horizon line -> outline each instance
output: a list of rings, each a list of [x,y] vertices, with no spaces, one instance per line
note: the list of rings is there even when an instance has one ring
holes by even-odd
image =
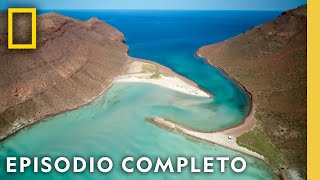
[[[62,10],[69,11],[80,10],[84,11],[97,10],[119,10],[138,11],[283,11],[292,10],[290,9],[285,10],[283,9],[128,9],[116,9],[118,8],[106,9],[99,8],[93,9],[95,8],[89,9],[76,9],[70,8],[66,9],[62,8],[51,8],[53,9],[45,8],[37,8],[37,10]],[[6,11],[9,7],[7,8],[0,8],[0,11]],[[20,7],[15,7],[18,8]],[[291,8],[294,9],[296,8]]]

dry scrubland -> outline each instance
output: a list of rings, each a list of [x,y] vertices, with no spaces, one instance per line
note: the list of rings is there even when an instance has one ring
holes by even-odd
[[[121,74],[126,67],[128,59],[126,54],[127,50],[127,46],[121,42],[124,38],[123,34],[100,20],[93,19],[83,22],[52,13],[37,16],[38,25],[37,34],[37,50],[7,50],[7,26],[0,26],[0,117],[0,139],[2,139],[27,125],[29,125],[45,117],[67,110],[74,109],[91,101],[110,85],[115,77]],[[17,23],[17,28],[15,28],[17,37],[30,33],[23,23],[27,22],[19,17]],[[7,17],[6,13],[0,13],[0,24],[7,24]]]
[[[260,26],[254,27],[248,31],[235,37],[216,44],[203,47],[198,51],[198,55],[205,57],[211,65],[220,67],[243,85],[253,95],[253,100],[257,105],[257,111],[255,116],[258,121],[257,127],[252,131],[243,135],[238,138],[238,143],[263,155],[267,158],[268,162],[275,167],[288,167],[299,171],[304,176],[306,176],[306,151],[307,147],[306,142],[307,135],[306,98],[306,85],[307,81],[306,54],[306,32],[307,28],[306,5],[283,13],[277,18]]]

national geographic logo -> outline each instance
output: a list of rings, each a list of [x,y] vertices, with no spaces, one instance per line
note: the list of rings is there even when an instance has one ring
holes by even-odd
[[[8,49],[36,49],[36,8],[9,8],[8,11]],[[20,16],[19,19],[15,18],[16,16]],[[31,23],[30,21],[31,18]]]

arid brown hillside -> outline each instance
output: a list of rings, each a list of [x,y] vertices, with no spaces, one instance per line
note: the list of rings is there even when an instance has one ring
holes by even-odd
[[[257,112],[255,117],[258,119],[258,127],[250,133],[246,134],[239,138],[241,144],[261,153],[268,157],[271,154],[257,141],[265,141],[258,138],[256,131],[260,129],[265,132],[267,136],[271,141],[280,151],[290,169],[298,170],[304,177],[306,174],[306,127],[307,123],[306,116],[306,85],[307,81],[306,54],[306,32],[307,28],[306,5],[283,13],[276,19],[256,27],[244,33],[223,42],[201,48],[197,53],[207,59],[210,64],[220,67],[246,87],[248,91],[252,93],[253,99],[257,105]]]
[[[127,46],[121,42],[124,40],[123,34],[100,20],[92,19],[84,22],[76,20],[53,13],[39,15],[37,18],[37,50],[7,50],[7,26],[0,26],[0,133],[0,140],[10,134],[49,115],[52,115],[67,110],[76,108],[89,102],[99,95],[104,89],[110,85],[114,77],[122,73],[128,60],[127,53]],[[17,35],[22,37],[29,30],[19,22],[20,27],[15,27]],[[7,24],[7,18],[5,12],[0,15],[0,24]]]

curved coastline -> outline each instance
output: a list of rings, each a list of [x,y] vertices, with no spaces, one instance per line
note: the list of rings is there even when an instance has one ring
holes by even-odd
[[[241,123],[237,125],[216,131],[210,132],[203,132],[184,127],[176,122],[170,120],[157,117],[146,117],[147,121],[164,128],[177,131],[185,135],[190,136],[202,140],[217,144],[230,149],[243,153],[261,160],[265,160],[264,156],[263,156],[244,147],[239,146],[236,142],[236,138],[243,134],[243,133],[247,132],[251,130],[255,127],[256,123],[256,119],[254,118],[255,110],[255,104],[252,100],[252,96],[250,92],[240,83],[222,69],[216,66],[209,64],[207,60],[199,54],[198,50],[195,54],[205,60],[207,64],[219,70],[228,77],[230,81],[236,82],[237,87],[244,91],[250,100],[249,109],[247,115],[243,119]],[[177,75],[182,79],[192,85],[208,93],[212,99],[214,96],[206,90],[204,90],[197,84],[191,80],[184,77],[176,73],[169,68],[156,63],[149,60],[144,60],[133,58],[138,61],[150,63],[154,65],[159,66]],[[130,57],[128,54],[127,52],[127,56]]]
[[[41,122],[45,119],[65,112],[74,110],[91,103],[92,102],[100,96],[107,90],[116,82],[118,77],[114,77],[112,82],[108,85],[106,85],[100,93],[90,98],[86,99],[86,101],[79,105],[72,108],[68,108],[64,110],[60,111],[50,114],[44,116],[39,119],[21,126],[17,127],[13,126],[11,130],[7,135],[0,137],[0,141],[2,141],[6,139],[24,129]],[[151,61],[138,59],[129,56],[128,53],[129,50],[127,51],[128,61],[132,60],[136,61],[147,62],[153,64],[162,68],[172,74],[173,74],[183,81],[194,87],[195,87],[208,94],[211,99],[215,96],[202,88],[197,84],[191,80],[184,77],[176,73],[172,70],[157,63]],[[249,125],[246,129],[241,127],[246,127],[247,123],[245,122],[249,122],[252,124],[253,121],[247,121],[247,119],[253,119],[255,118],[250,118],[254,108],[253,109],[252,101],[250,101],[250,109],[248,114],[244,119],[241,124],[222,130],[217,131],[219,132],[212,132],[215,133],[225,133],[229,132],[230,135],[240,134],[245,132],[250,127]],[[219,69],[227,75],[230,79],[236,83],[237,83],[238,87],[245,91],[251,99],[251,95],[240,83],[235,80],[219,67],[214,67]],[[123,38],[122,43],[125,44],[126,46],[124,37]],[[202,137],[201,139],[206,140],[206,138]],[[197,53],[198,56],[201,57],[200,54]],[[264,159],[260,157],[256,156],[260,159]],[[254,126],[255,122],[254,122],[252,127],[250,129]],[[208,65],[212,65],[208,63]],[[125,74],[127,73],[122,73]]]
[[[253,103],[252,95],[245,87],[244,85],[243,85],[229,74],[223,69],[222,68],[212,64],[204,57],[200,54],[200,49],[206,46],[202,46],[201,48],[196,51],[195,55],[198,57],[202,58],[208,65],[213,67],[219,70],[228,77],[230,81],[234,82],[237,86],[239,88],[247,95],[250,101],[249,108],[247,115],[243,118],[242,122],[237,125],[233,126],[227,128],[212,132],[212,133],[217,132],[224,132],[228,133],[237,137],[246,132],[250,130],[255,126],[256,120],[254,117],[255,111],[256,106],[254,102]],[[241,133],[240,131],[236,131],[236,129],[242,129],[240,128],[247,125],[248,123],[252,124],[250,128],[245,128]],[[253,119],[249,122],[248,119]]]
[[[18,133],[22,130],[26,129],[27,128],[31,128],[32,126],[42,122],[46,119],[66,112],[78,109],[82,107],[91,103],[98,98],[110,88],[111,88],[113,84],[119,81],[119,77],[123,76],[124,75],[129,75],[129,72],[125,72],[118,76],[112,79],[114,80],[107,86],[97,95],[87,100],[87,102],[73,108],[69,108],[62,111],[59,111],[55,113],[47,115],[33,122],[19,127],[20,128],[12,129],[11,132],[7,135],[5,136],[0,138],[0,142],[1,142]],[[176,73],[169,68],[166,67],[152,61],[139,59],[128,56],[129,60],[128,64],[136,61],[137,62],[143,62],[154,65],[165,70],[172,75],[176,76],[182,81],[195,88],[199,88],[199,90],[202,91],[207,94],[209,98],[213,98],[215,96],[210,93],[206,91],[204,91],[200,88],[198,87],[196,83]],[[165,85],[156,84],[149,82],[137,82],[140,83],[148,83],[161,86],[170,89],[175,90]],[[179,92],[186,93],[182,91],[181,91],[177,91]],[[129,80],[125,82],[130,82],[130,80]]]
[[[117,82],[118,77],[113,78],[113,81],[107,86],[98,94],[97,95],[87,99],[86,102],[83,103],[75,107],[56,112],[42,117],[38,120],[26,124],[17,128],[13,128],[10,133],[0,138],[0,142],[14,135],[20,131],[26,128],[28,128],[34,125],[43,121],[44,119],[60,114],[77,109],[88,104],[89,104],[100,96],[106,91],[113,85],[113,83]],[[128,62],[133,61],[138,61],[147,63],[152,64],[160,68],[167,73],[171,74],[177,77],[183,81],[194,87],[199,89],[201,91],[205,92],[210,98],[214,98],[214,95],[202,88],[192,80],[188,79],[183,76],[179,74],[178,74],[171,69],[152,61],[135,58],[128,55],[129,49],[126,53],[128,58]],[[222,132],[229,132],[230,135],[241,134],[247,131],[248,130],[246,127],[244,131],[237,131],[237,129],[246,126],[247,122],[246,119],[252,119],[248,117],[252,114],[253,109],[252,105],[252,101],[250,101],[250,110],[248,114],[243,120],[241,124],[221,130],[213,132],[211,133]],[[251,95],[240,83],[236,81],[224,71],[221,68],[213,66],[214,67],[219,69],[225,74],[233,81],[237,83],[238,87],[245,91],[251,99]],[[127,47],[127,45],[123,39],[122,43],[126,45]],[[125,72],[121,75],[125,75],[129,73]],[[196,52],[197,56],[201,57],[201,55],[197,53]],[[208,63],[208,65],[212,66],[212,65]],[[168,87],[161,85],[164,87],[168,88]]]
[[[228,76],[230,80],[237,84],[238,87],[244,91],[250,100],[249,110],[246,116],[245,116],[240,124],[230,127],[216,131],[210,132],[203,132],[196,130],[184,127],[181,125],[170,120],[159,117],[152,117],[146,118],[147,121],[156,125],[163,128],[176,131],[188,136],[194,137],[194,138],[210,142],[248,155],[261,160],[265,161],[264,156],[250,150],[244,147],[237,145],[236,138],[245,133],[251,130],[255,127],[256,123],[256,119],[254,117],[256,110],[256,106],[252,99],[251,93],[240,83],[227,73],[221,68],[210,64],[208,62],[205,58],[200,55],[199,50],[195,54],[203,59],[211,66],[218,69],[227,76]]]
[[[237,86],[246,92],[250,98],[250,109],[247,115],[240,124],[220,130],[212,132],[201,132],[192,130],[184,127],[173,122],[169,120],[161,120],[161,118],[152,118],[152,122],[156,124],[161,125],[170,129],[172,125],[175,127],[174,130],[178,130],[180,133],[202,140],[217,144],[230,149],[246,154],[261,160],[265,160],[263,156],[238,145],[235,140],[237,137],[246,132],[251,130],[255,125],[256,121],[254,117],[255,109],[255,105],[251,99],[251,95],[238,81],[233,81],[239,85]],[[109,89],[113,84],[117,82],[119,77],[116,77],[111,84],[96,96],[90,99],[85,103],[79,106],[62,111],[56,112],[58,113],[48,115],[39,120],[25,126],[23,126],[17,130],[14,131],[10,134],[4,138],[0,140],[0,142],[14,135],[20,131],[29,128],[38,123],[43,122],[46,118],[50,117],[70,111],[77,109],[89,104],[99,97]],[[201,88],[194,82],[176,73],[169,68],[148,60],[144,60],[135,58],[128,56],[131,62],[141,62],[151,64],[163,69],[167,72],[178,77],[183,81],[194,87],[198,88],[202,90],[208,94],[211,99],[215,96]],[[231,80],[234,78],[231,77],[220,68]],[[164,85],[160,85],[160,86],[171,89],[169,88]],[[128,72],[122,74],[124,75],[128,75]],[[149,82],[143,82],[146,83],[151,83]],[[168,126],[169,121],[170,126]]]
[[[235,82],[237,86],[245,92],[248,96],[250,100],[250,105],[248,113],[241,123],[238,125],[220,130],[212,133],[222,133],[226,135],[235,137],[236,138],[247,132],[251,131],[252,130],[256,127],[256,123],[257,121],[254,116],[255,116],[256,110],[256,105],[254,101],[253,102],[252,94],[246,89],[247,88],[224,70],[224,69],[209,62],[208,59],[201,55],[200,50],[205,47],[210,45],[204,45],[197,50],[195,54],[196,56],[201,58],[209,65],[218,69],[219,70],[228,77],[231,81]],[[284,170],[280,167],[277,168],[279,169],[274,169],[273,172],[281,179],[287,180],[291,180],[293,178],[288,176],[288,170]],[[251,156],[262,160],[266,162],[266,160],[264,156],[258,153],[252,151],[246,148],[241,146],[236,143],[237,148],[243,148],[247,150],[243,153],[249,152],[250,153],[246,155],[251,155]],[[226,147],[222,144],[219,145]],[[255,153],[252,156],[251,153]],[[233,149],[236,150],[237,152],[237,149]],[[258,156],[254,155],[257,154]]]

